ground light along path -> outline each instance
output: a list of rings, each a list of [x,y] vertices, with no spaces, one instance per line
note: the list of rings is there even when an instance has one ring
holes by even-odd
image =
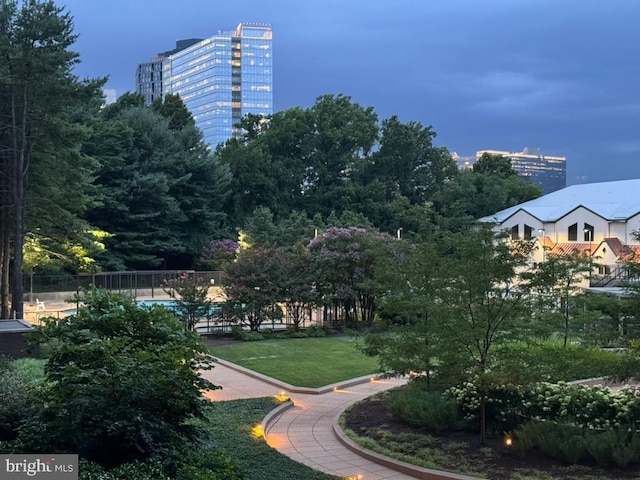
[[[354,453],[339,442],[333,431],[333,420],[351,404],[382,391],[404,384],[406,380],[398,379],[383,379],[335,389],[322,394],[315,394],[284,392],[293,402],[294,406],[284,411],[271,422],[265,433],[267,444],[294,460],[320,471],[346,478],[366,480],[401,480],[417,478],[399,472],[373,462]],[[207,397],[213,400],[229,400],[260,397],[282,394],[284,389],[271,379],[261,378],[240,370],[225,362],[220,362],[213,371],[203,372],[203,376],[224,388],[207,393]]]

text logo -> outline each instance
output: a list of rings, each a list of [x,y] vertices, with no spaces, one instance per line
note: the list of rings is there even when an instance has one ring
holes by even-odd
[[[0,480],[19,480],[26,479],[49,480],[78,480],[78,455],[66,454],[62,455],[48,454],[14,454],[12,455],[0,455]]]

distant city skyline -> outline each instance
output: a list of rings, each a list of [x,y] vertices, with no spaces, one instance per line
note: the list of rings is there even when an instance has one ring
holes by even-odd
[[[416,121],[432,126],[437,134],[436,144],[464,156],[489,148],[520,152],[527,147],[567,158],[567,184],[640,177],[640,89],[636,88],[640,77],[640,30],[635,27],[640,14],[640,3],[627,0],[585,0],[581,2],[557,0],[435,0],[429,3],[410,0],[324,0],[267,2],[246,0],[241,11],[235,3],[188,0],[187,5],[165,0],[155,0],[151,9],[149,2],[68,0],[63,3],[74,17],[79,40],[73,48],[80,53],[82,62],[75,69],[80,77],[110,76],[106,88],[122,93],[135,90],[134,67],[182,38],[205,38],[218,28],[243,22],[266,22],[274,28],[274,111],[298,106],[309,107],[322,94],[345,94],[364,106],[372,106],[381,120],[397,114],[401,121]]]

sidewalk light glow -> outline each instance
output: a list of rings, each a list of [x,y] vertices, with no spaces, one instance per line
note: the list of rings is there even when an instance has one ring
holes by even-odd
[[[262,424],[257,424],[253,427],[252,431],[252,435],[256,438],[263,438],[265,433]]]

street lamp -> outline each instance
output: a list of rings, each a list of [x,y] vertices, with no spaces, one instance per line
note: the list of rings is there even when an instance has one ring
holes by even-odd
[[[593,254],[592,250],[593,230],[590,228],[585,228],[584,231],[586,237],[588,237],[589,245],[589,268],[590,266],[589,273],[589,283],[591,283],[592,272],[593,268],[592,260]]]
[[[544,241],[545,235],[545,229],[543,228],[538,228],[539,238],[542,238],[542,263],[545,263],[546,259],[546,250]]]
[[[592,239],[593,234],[592,230],[589,228],[585,228],[584,231],[585,235],[587,238],[589,242],[589,253],[591,257],[592,253],[591,251],[593,238]]]

